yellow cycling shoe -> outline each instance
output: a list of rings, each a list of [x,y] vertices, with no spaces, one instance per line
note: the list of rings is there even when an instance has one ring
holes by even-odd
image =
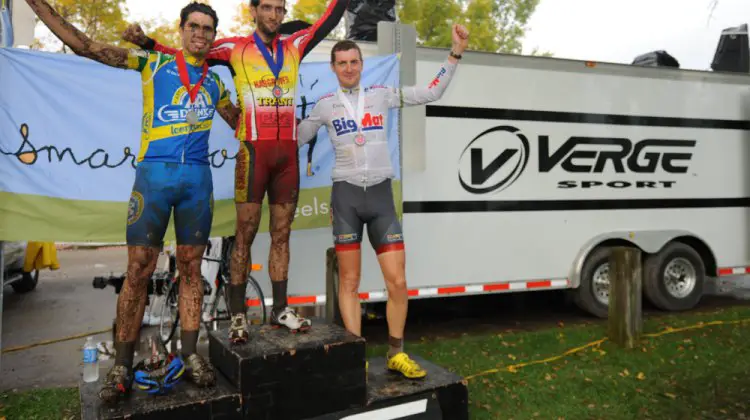
[[[411,379],[417,379],[424,378],[427,374],[418,363],[413,360],[404,352],[400,352],[387,360],[387,367],[390,371],[399,372],[405,377]]]

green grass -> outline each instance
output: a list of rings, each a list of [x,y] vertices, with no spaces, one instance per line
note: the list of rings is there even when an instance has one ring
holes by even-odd
[[[77,388],[54,388],[20,392],[6,392],[0,393],[0,419],[17,420],[75,419],[80,418],[80,410]]]
[[[712,326],[643,339],[640,346],[632,350],[624,350],[607,341],[601,344],[545,364],[528,365],[509,372],[506,367],[521,363],[545,359],[605,337],[605,325],[563,327],[538,331],[479,336],[465,336],[459,339],[427,341],[407,344],[407,351],[417,354],[465,377],[493,369],[500,371],[470,378],[469,387],[471,419],[649,419],[698,419],[739,418],[750,410],[750,323]],[[703,321],[750,319],[750,307],[726,309],[710,313],[663,317],[645,321],[643,333],[655,333],[669,327],[683,327]],[[387,348],[379,345],[368,350],[370,356],[382,356]]]
[[[508,367],[561,355],[566,351],[605,337],[605,324],[566,326],[530,332],[511,332],[489,335],[465,336],[455,339],[436,338],[407,343],[407,350],[470,379],[469,388],[471,419],[670,419],[700,419],[741,418],[750,411],[750,322],[707,326],[703,328],[676,332],[652,338],[644,337],[640,345],[632,350],[621,349],[608,341],[547,363],[527,365],[508,372]],[[29,391],[20,393],[7,392],[0,394],[0,419],[63,419],[78,418],[78,390],[74,388]],[[656,333],[669,327],[678,328],[704,322],[750,319],[750,308],[743,306],[699,314],[668,316],[646,320],[643,333]],[[369,346],[369,356],[383,356],[386,346]]]

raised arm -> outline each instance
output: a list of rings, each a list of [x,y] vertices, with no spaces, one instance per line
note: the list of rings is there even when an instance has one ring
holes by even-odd
[[[62,17],[44,0],[26,0],[31,8],[45,25],[50,29],[50,31],[74,52],[78,55],[95,60],[104,64],[125,69],[129,68],[128,63],[128,50],[121,48],[101,43],[90,39],[87,35],[80,31],[68,22]]]
[[[462,25],[453,25],[452,30],[452,39],[453,39],[451,51],[434,78],[427,86],[413,86],[390,90],[388,99],[390,107],[401,107],[405,105],[421,105],[427,103],[433,102],[441,98],[448,86],[454,74],[459,61],[468,44],[468,32]]]
[[[327,37],[330,33],[339,23],[349,4],[349,0],[330,0],[329,6],[320,18],[311,26],[305,29],[299,31],[291,35],[289,39],[299,40],[300,60],[304,59],[307,54],[315,48],[321,41]]]

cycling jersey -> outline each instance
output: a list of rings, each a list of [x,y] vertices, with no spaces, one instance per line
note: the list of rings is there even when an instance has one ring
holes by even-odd
[[[300,147],[315,137],[320,127],[325,125],[335,152],[335,163],[332,175],[333,182],[344,181],[363,187],[374,185],[394,177],[394,173],[387,142],[387,116],[389,109],[402,107],[406,105],[420,105],[438,100],[444,93],[455,71],[456,65],[446,60],[433,80],[425,87],[410,87],[400,88],[380,86],[365,87],[360,93],[360,87],[350,89],[338,88],[336,92],[325,95],[318,100],[308,117],[300,122],[298,132],[298,143]],[[358,125],[353,114],[359,114],[359,96],[364,99],[363,115]],[[356,142],[359,132],[365,137],[360,145]],[[341,94],[346,99],[342,102]]]
[[[314,25],[296,32],[283,39],[278,35],[272,42],[268,50],[274,61],[279,59],[279,51],[284,57],[277,79],[256,43],[255,34],[245,37],[233,37],[215,41],[207,57],[208,65],[225,65],[229,67],[233,77],[239,103],[242,110],[242,117],[238,123],[235,135],[239,140],[252,141],[296,141],[295,102],[296,88],[300,64],[306,55],[336,27],[345,11],[348,0],[332,0],[324,14]],[[145,47],[168,53],[174,53],[175,49],[160,44],[151,38]]]
[[[194,163],[208,165],[208,140],[216,108],[224,107],[230,102],[229,93],[217,75],[209,70],[194,100],[191,104],[189,93],[180,79],[176,56],[161,53],[134,49],[128,51],[128,68],[140,72],[142,83],[142,94],[143,106],[140,150],[137,158],[138,162]],[[185,63],[191,87],[199,81],[203,74],[203,66],[196,66],[193,58],[185,55]],[[197,115],[197,124],[191,125],[187,120],[187,115],[191,110]]]

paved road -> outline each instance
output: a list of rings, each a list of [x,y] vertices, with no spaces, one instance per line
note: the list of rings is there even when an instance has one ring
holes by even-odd
[[[102,290],[91,287],[94,276],[122,273],[125,269],[126,251],[123,247],[110,249],[66,251],[59,251],[60,271],[42,271],[37,289],[29,294],[17,295],[9,288],[5,288],[2,346],[7,348],[110,328],[117,297],[111,287]],[[531,329],[563,321],[570,323],[592,321],[590,317],[563,301],[560,292],[539,292],[475,297],[470,300],[462,298],[418,300],[411,304],[407,339],[423,336],[448,336],[465,332],[514,328]],[[0,375],[0,390],[75,385],[81,372],[81,347],[86,339],[82,338],[10,353],[3,354]],[[707,285],[707,290],[711,295],[750,297],[750,278],[736,278],[729,282]],[[369,341],[380,342],[385,341],[387,331],[384,321],[380,319],[366,323],[362,331]],[[713,296],[704,300],[699,309],[736,302],[731,299]],[[110,339],[109,333],[96,336],[97,341]],[[101,374],[110,366],[111,361],[104,361]],[[200,345],[199,352],[205,352],[205,345]]]
[[[15,294],[9,286],[5,289],[2,344],[4,349],[109,328],[111,324],[117,297],[111,287],[102,290],[92,288],[93,277],[112,273],[119,274],[125,270],[127,253],[124,248],[95,250],[63,251],[57,252],[62,269],[55,271],[46,270],[41,273],[37,289],[27,294]],[[81,370],[82,347],[86,338],[82,338],[1,355],[0,389],[69,385],[76,382]],[[110,334],[95,335],[96,340],[110,340]]]

